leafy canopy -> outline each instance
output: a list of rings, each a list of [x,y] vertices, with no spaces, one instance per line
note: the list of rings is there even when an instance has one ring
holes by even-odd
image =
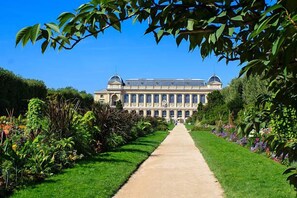
[[[83,4],[73,12],[63,12],[58,18],[56,23],[37,24],[32,26],[26,27],[19,31],[16,37],[16,44],[26,45],[30,41],[34,43],[39,40],[42,42],[41,47],[43,53],[49,47],[61,49],[71,49],[81,41],[92,36],[96,38],[108,28],[113,28],[121,32],[121,22],[132,18],[134,22],[144,22],[148,24],[145,34],[153,33],[158,43],[164,36],[171,35],[175,38],[177,45],[184,41],[188,42],[190,52],[199,46],[202,58],[214,53],[220,60],[224,59],[227,63],[236,59],[244,66],[240,74],[260,74],[271,82],[271,89],[276,93],[275,100],[287,104],[297,104],[296,68],[297,64],[296,56],[297,52],[297,1],[287,0],[175,0],[91,0],[87,3]]]

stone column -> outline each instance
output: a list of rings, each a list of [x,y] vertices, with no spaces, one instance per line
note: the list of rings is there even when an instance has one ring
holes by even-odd
[[[174,107],[177,107],[177,94],[174,94]]]
[[[199,105],[200,101],[200,94],[198,94],[197,97],[197,102]]]
[[[154,96],[155,95],[151,94],[151,106],[154,107]],[[154,117],[154,115],[151,116]],[[153,110],[152,108],[151,110]]]
[[[139,105],[139,94],[136,94],[136,106],[138,109]]]
[[[182,110],[182,119],[185,119],[185,110]]]
[[[146,117],[147,117],[147,110],[143,110],[143,116]]]
[[[144,94],[144,105],[143,103],[144,107],[148,106],[145,104],[147,103],[146,98],[146,94]]]
[[[131,107],[131,96],[132,98],[131,94],[128,94],[128,107]]]
[[[208,103],[207,94],[205,94],[205,103]]]
[[[193,107],[193,103],[192,98],[193,94],[189,94],[190,100],[190,107]]]
[[[163,106],[162,105],[162,94],[159,94],[159,107]]]

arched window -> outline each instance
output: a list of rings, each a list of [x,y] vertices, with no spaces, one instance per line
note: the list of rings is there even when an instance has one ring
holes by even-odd
[[[126,94],[124,96],[124,103],[128,103],[129,101],[129,96],[130,95]]]
[[[131,101],[132,103],[136,103],[136,94],[132,94],[131,97]]]
[[[151,103],[152,99],[151,101],[151,94],[147,94],[146,97],[146,103]]]
[[[159,103],[159,94],[154,94],[154,103]]]
[[[177,103],[182,103],[182,94],[178,94],[177,97]]]
[[[198,98],[196,94],[193,94],[192,96],[192,100],[193,104],[197,104],[198,102]]]
[[[112,102],[111,106],[116,106],[116,102],[118,101],[118,96],[117,95],[113,95],[112,98]]]
[[[185,116],[186,118],[190,117],[190,112],[189,111],[185,111]]]
[[[145,95],[141,94],[139,96],[139,103],[144,103],[144,96]]]
[[[178,111],[178,117],[177,115],[178,118],[182,117],[182,111]]]
[[[203,94],[201,95],[200,96],[200,102],[203,104],[205,104],[206,100],[205,102],[205,95]]]
[[[169,97],[169,103],[174,103],[174,94],[170,94]]]
[[[190,96],[191,95],[187,94],[185,96],[185,103],[190,103]]]

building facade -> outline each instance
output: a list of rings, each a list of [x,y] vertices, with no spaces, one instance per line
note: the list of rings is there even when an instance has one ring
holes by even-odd
[[[106,103],[115,108],[117,101],[121,100],[124,109],[130,112],[135,111],[139,114],[145,116],[162,117],[168,120],[170,119],[179,120],[184,120],[192,115],[197,109],[199,103],[206,104],[207,102],[207,94],[215,90],[222,90],[222,83],[219,77],[215,75],[211,76],[207,82],[200,79],[131,79],[124,81],[119,75],[114,75],[109,79],[106,90],[96,91],[94,94],[94,100],[102,103]]]

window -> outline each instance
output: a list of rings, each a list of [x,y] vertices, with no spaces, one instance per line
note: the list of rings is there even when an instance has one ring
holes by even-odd
[[[141,94],[139,96],[139,103],[144,103],[144,96],[145,95]]]
[[[193,94],[192,96],[192,100],[193,104],[197,104],[198,103],[198,99],[196,94]]]
[[[185,111],[185,116],[186,118],[190,117],[190,112],[189,111]]]
[[[99,96],[102,98],[105,96],[102,94]]]
[[[128,103],[129,101],[129,96],[130,95],[126,94],[124,96],[124,103]]]
[[[178,111],[178,118],[182,117],[182,111]]]
[[[203,104],[205,104],[205,95],[203,94],[201,95],[200,96],[200,102]]]
[[[170,112],[170,118],[173,118],[174,116],[174,111],[172,109]]]
[[[140,116],[143,116],[143,110],[140,110],[139,113]]]
[[[136,103],[136,94],[132,94],[131,97],[131,98],[132,101],[130,102],[135,103]]]
[[[162,94],[162,101],[167,101],[167,95],[166,94]]]
[[[154,117],[158,117],[159,116],[159,112],[160,111],[156,110],[154,112]]]
[[[149,110],[147,110],[147,116],[151,116],[151,111]]]
[[[151,103],[152,99],[151,101],[151,94],[147,94],[146,97],[146,103]]]
[[[183,95],[179,94],[177,96],[177,103],[182,103],[182,96]]]
[[[165,111],[166,110],[162,111],[162,116],[164,119],[167,115],[167,112]]]
[[[170,94],[169,97],[169,103],[174,103],[174,94]]]
[[[154,94],[154,103],[159,103],[159,94]]]
[[[185,96],[185,103],[190,103],[190,96],[191,95],[187,94]]]

